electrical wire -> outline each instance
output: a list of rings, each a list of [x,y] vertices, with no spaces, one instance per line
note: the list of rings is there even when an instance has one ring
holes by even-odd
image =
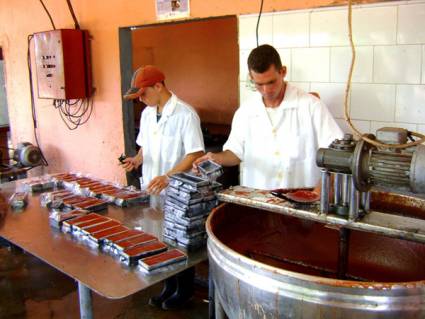
[[[74,24],[76,29],[80,29],[80,26],[76,17],[70,0],[66,0],[71,14],[74,21]]]
[[[34,36],[32,34],[28,36],[27,47],[27,62],[29,77],[30,92],[31,100],[31,106],[33,125],[33,130],[36,143],[37,147],[39,148],[42,161],[44,166],[48,166],[48,163],[41,149],[37,134],[37,120],[35,107],[35,103],[33,85],[32,74],[31,59],[30,46],[31,40]]]
[[[52,18],[47,8],[43,2],[42,0],[39,0],[43,7],[50,20],[51,23],[54,30],[56,30],[56,28]]]
[[[260,10],[259,12],[256,28],[256,38],[257,48],[259,45],[259,36],[258,34],[260,21],[263,9],[263,4],[264,0],[261,0]]]
[[[355,47],[352,36],[352,0],[348,0],[348,24],[349,38],[352,54],[352,58],[348,78],[345,92],[344,107],[344,114],[345,120],[351,129],[357,136],[370,144],[380,148],[391,148],[402,149],[421,144],[425,142],[425,135],[421,134],[417,132],[409,131],[408,132],[409,139],[413,140],[412,136],[418,137],[419,139],[412,142],[401,144],[388,144],[380,142],[371,138],[370,139],[370,135],[361,133],[354,125],[351,120],[350,115],[350,109],[348,105],[348,98],[351,88],[352,75],[353,73],[356,56]]]
[[[58,99],[53,100],[53,105],[58,111],[62,120],[65,124],[69,130],[75,130],[80,126],[86,123],[90,118],[92,114],[93,110],[93,96],[86,99],[79,99],[74,101],[70,100],[66,100]]]

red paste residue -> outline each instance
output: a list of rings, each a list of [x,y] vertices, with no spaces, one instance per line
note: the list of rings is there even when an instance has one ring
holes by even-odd
[[[300,202],[312,202],[320,200],[320,195],[315,192],[311,191],[303,190],[299,190],[285,194],[289,199]]]

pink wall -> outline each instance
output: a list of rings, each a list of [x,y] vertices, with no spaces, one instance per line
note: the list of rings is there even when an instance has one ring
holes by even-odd
[[[146,64],[154,64],[160,67],[166,74],[166,85],[179,97],[193,106],[201,117],[202,122],[221,124],[230,124],[239,102],[239,53],[237,31],[237,20],[235,16],[218,19],[208,19],[176,24],[162,24],[138,29],[132,32],[133,54],[133,68]]]
[[[117,158],[124,148],[122,124],[118,31],[119,27],[157,23],[155,13],[155,2],[151,0],[140,1],[128,0],[72,0],[74,10],[82,28],[88,29],[93,37],[92,46],[93,75],[96,91],[93,115],[89,122],[75,131],[69,131],[61,121],[59,115],[52,105],[50,100],[35,100],[39,126],[39,140],[50,165],[46,171],[52,172],[63,171],[80,171],[114,181],[125,182],[125,175],[117,164]],[[26,62],[27,36],[32,33],[53,29],[39,1],[17,0],[0,0],[0,46],[3,50],[6,73],[6,85],[13,142],[22,141],[34,142],[30,104],[30,95]],[[251,13],[256,12],[259,6],[259,0],[217,0],[213,1],[191,0],[191,18]],[[264,5],[265,12],[341,4],[347,2],[340,0],[286,0],[268,0]],[[73,22],[67,8],[66,1],[44,0],[45,4],[50,11],[57,28],[73,28]],[[355,2],[377,2],[368,0]]]

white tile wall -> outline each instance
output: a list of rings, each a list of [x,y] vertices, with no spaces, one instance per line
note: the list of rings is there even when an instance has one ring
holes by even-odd
[[[395,121],[400,122],[407,122],[419,124],[425,124],[425,85],[398,85],[397,88],[397,93],[396,108]]]
[[[248,71],[247,62],[250,51],[251,50],[240,50],[239,55],[239,81],[246,81],[248,77]]]
[[[400,44],[420,44],[425,43],[425,4],[414,4],[412,5],[400,5],[398,13],[398,25],[397,42]]]
[[[358,130],[362,133],[369,133],[370,131],[370,121],[352,120],[352,122],[356,129]],[[351,129],[345,120],[341,119],[336,119],[337,122],[340,127],[344,132],[345,133],[352,133],[352,131]]]
[[[257,93],[246,83],[248,82],[240,82],[240,103],[242,104],[248,100],[249,100],[252,95]]]
[[[304,13],[286,13],[288,14],[281,13],[273,16],[273,45],[277,48],[305,47],[309,46],[309,15]]]
[[[348,30],[346,20],[346,11],[340,10],[324,11],[312,12],[311,15],[310,38],[310,44],[312,47],[317,46],[334,46],[349,45],[347,36]]]
[[[308,81],[329,82],[330,78],[329,65],[330,48],[304,48],[300,49],[292,49],[292,81]]]
[[[281,58],[282,63],[287,69],[286,79],[287,81],[291,81],[292,79],[292,57],[291,50],[289,49],[277,49]]]
[[[398,45],[396,46],[379,46],[375,47],[374,56],[374,82],[379,83],[391,83],[414,84],[419,84],[421,80],[421,63],[422,47],[419,45]]]
[[[352,57],[352,51],[350,47],[333,47],[331,50],[331,82],[346,82],[348,78]],[[365,46],[356,48],[356,59],[353,72],[352,82],[361,82],[368,83],[372,82],[373,76],[373,46]]]
[[[425,124],[423,125],[417,125],[418,129],[417,127],[417,132],[422,133],[420,134],[425,134]]]
[[[395,111],[395,99],[396,89],[395,85],[377,84],[353,84],[351,94],[351,115],[353,119],[383,121],[394,121]]]
[[[424,84],[425,84],[425,45],[423,46],[422,47],[422,76],[421,83]]]
[[[345,97],[345,84],[341,83],[317,83],[313,82],[309,91],[318,92],[321,98],[328,107],[330,111],[335,118],[344,118],[344,108],[343,108]]]
[[[313,91],[310,88],[310,82],[291,82],[291,84],[295,86],[300,89],[301,89],[306,92],[308,92]]]
[[[353,37],[356,47],[356,62],[352,80],[352,90],[350,98],[352,122],[363,132],[372,132],[382,126],[397,126],[425,133],[425,0],[397,1],[353,6]],[[335,7],[310,10],[276,12],[262,16],[260,24],[260,43],[269,43],[277,48],[288,71],[286,80],[307,91],[315,91],[319,93],[342,128],[348,132],[348,128],[343,119],[343,103],[348,72],[351,61],[351,49],[348,42],[347,7]],[[247,73],[246,59],[251,49],[256,46],[255,31],[258,15],[240,16],[239,26],[240,62],[240,80],[245,82]],[[244,88],[241,81],[241,102],[253,93]]]
[[[256,39],[256,30],[258,15],[252,16],[242,17],[239,18],[239,43],[240,49],[247,49],[251,50],[257,46]],[[259,32],[259,45],[267,43],[271,45],[273,38],[273,32],[272,15],[268,14],[263,14],[260,19]]]
[[[390,44],[396,44],[396,38],[397,12],[397,6],[381,6],[377,7],[369,6],[365,6],[353,10],[352,29],[353,27],[353,39],[356,45],[367,45]]]

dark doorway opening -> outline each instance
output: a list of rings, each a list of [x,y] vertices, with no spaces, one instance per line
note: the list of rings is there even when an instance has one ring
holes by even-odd
[[[5,69],[5,64],[3,52],[2,48],[0,46],[0,148],[1,164],[9,164],[9,154],[8,150],[10,139],[10,131],[8,109],[7,98],[6,94]]]
[[[219,17],[123,28],[119,29],[122,94],[129,88],[133,71],[142,65],[153,64],[162,69],[165,73],[167,86],[180,98],[194,107],[201,118],[206,150],[216,151],[220,150],[230,131],[231,120],[235,111],[239,105],[239,55],[237,17],[233,16]],[[139,127],[140,114],[144,107],[143,103],[130,101],[123,101],[123,115],[125,146],[125,153],[132,156],[137,153],[135,140]],[[134,174],[127,174],[128,184],[138,185],[138,181]],[[237,178],[237,170],[230,173],[233,179]]]

